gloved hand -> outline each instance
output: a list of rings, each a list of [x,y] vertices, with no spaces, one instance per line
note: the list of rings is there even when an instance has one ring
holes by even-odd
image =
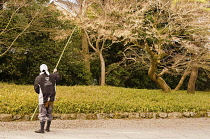
[[[55,69],[54,68],[53,73],[57,72],[57,69]]]

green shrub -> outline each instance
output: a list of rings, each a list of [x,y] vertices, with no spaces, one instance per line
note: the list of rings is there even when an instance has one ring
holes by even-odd
[[[106,86],[57,86],[57,91],[56,100],[54,104],[54,113],[105,113],[128,112],[183,112],[190,111],[195,112],[206,111],[210,111],[210,92],[196,92],[196,94],[187,94],[186,91],[182,91],[167,93],[169,94],[164,93],[160,90],[134,89]],[[13,114],[21,114],[21,115],[33,113],[38,103],[38,95],[34,91],[32,86],[9,84],[4,83],[0,83],[0,113]]]

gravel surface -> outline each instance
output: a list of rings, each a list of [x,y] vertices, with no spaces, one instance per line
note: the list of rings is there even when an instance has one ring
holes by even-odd
[[[184,118],[180,119],[138,119],[134,120],[118,119],[98,120],[53,120],[52,123],[51,128],[58,129],[70,129],[91,128],[137,128],[139,129],[144,128],[144,129],[148,128],[171,129],[184,129],[185,127],[189,128],[189,127],[193,129],[194,130],[198,130],[202,128],[206,128],[210,130],[210,118]],[[23,130],[29,130],[34,129],[32,130],[39,128],[39,121],[20,121],[16,122],[0,122],[0,132],[8,131]]]

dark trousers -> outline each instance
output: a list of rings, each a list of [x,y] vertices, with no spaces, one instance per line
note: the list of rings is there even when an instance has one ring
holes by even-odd
[[[48,101],[46,104],[39,104],[39,114],[38,119],[39,117],[40,122],[52,121],[53,117],[52,114],[53,106],[53,102]]]

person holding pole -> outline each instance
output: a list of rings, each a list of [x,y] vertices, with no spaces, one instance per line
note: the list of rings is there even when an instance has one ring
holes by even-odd
[[[53,116],[52,118],[53,103],[55,99],[56,91],[56,82],[60,80],[60,76],[56,68],[54,69],[53,73],[49,73],[47,65],[43,64],[40,67],[40,69],[41,73],[36,78],[34,84],[34,88],[35,92],[39,94],[38,96],[39,102],[39,115],[38,117],[40,121],[40,129],[35,131],[37,133],[44,133],[44,128],[46,120],[47,121],[47,125],[45,131],[49,132],[50,130],[51,120],[52,122]]]

